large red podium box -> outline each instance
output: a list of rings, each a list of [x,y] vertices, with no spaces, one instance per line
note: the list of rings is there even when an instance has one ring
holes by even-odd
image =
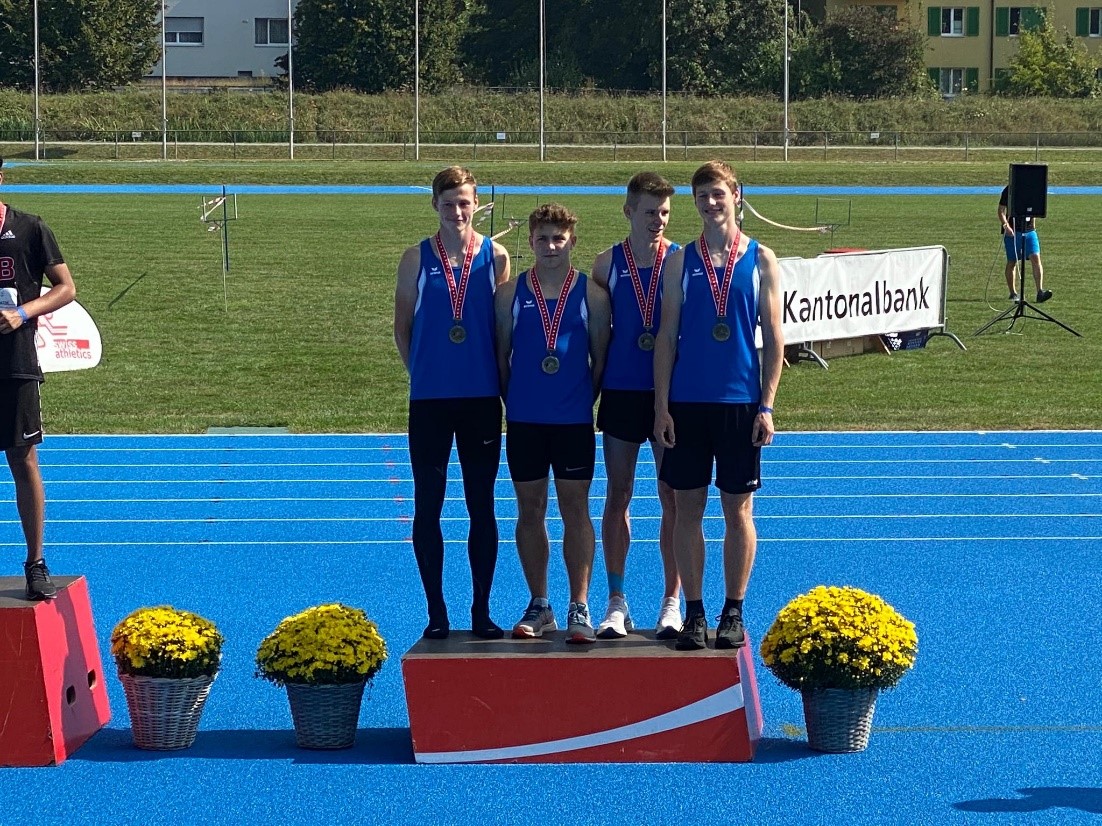
[[[634,633],[619,641],[601,641],[589,646],[567,646],[563,631],[539,639],[486,641],[459,630],[445,640],[421,640],[401,658],[415,759],[421,763],[507,762],[750,762],[763,728],[750,646],[734,651],[677,652],[672,642],[654,640],[653,632]]]
[[[21,577],[0,577],[0,716],[6,723],[0,726],[0,766],[40,766],[60,764],[109,721],[110,711],[85,577],[53,577],[59,592],[56,600],[35,602],[25,599],[25,579]]]

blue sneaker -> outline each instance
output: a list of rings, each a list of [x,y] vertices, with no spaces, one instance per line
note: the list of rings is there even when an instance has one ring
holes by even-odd
[[[570,602],[568,608],[568,625],[566,639],[567,644],[589,644],[596,642],[596,636],[591,621],[587,604]]]

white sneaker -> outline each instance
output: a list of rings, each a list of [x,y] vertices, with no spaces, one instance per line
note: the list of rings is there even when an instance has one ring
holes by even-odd
[[[630,616],[629,608],[624,597],[609,597],[609,601],[605,617],[599,625],[596,636],[602,639],[615,639],[625,637],[629,631],[634,630],[634,624]]]
[[[679,634],[682,624],[682,618],[679,598],[664,598],[656,626],[656,638],[661,640],[676,639]]]

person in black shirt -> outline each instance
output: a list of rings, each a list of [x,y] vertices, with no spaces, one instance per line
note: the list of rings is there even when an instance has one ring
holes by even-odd
[[[1038,303],[1046,301],[1052,297],[1052,291],[1044,288],[1043,283],[1044,275],[1040,252],[1040,246],[1033,216],[1023,216],[1020,232],[1015,235],[1014,218],[1008,214],[1009,187],[1004,187],[1000,197],[998,212],[1007,260],[1005,275],[1011,301],[1017,301],[1016,269],[1018,260],[1028,259],[1031,265],[1036,288],[1036,299]]]
[[[43,377],[38,361],[35,337],[38,317],[57,310],[74,300],[77,290],[52,232],[38,216],[22,212],[0,202],[0,447],[5,453],[15,486],[17,508],[27,546],[25,571],[27,597],[31,599],[52,599],[58,594],[43,557],[45,494],[36,451],[43,434],[39,389]],[[46,295],[40,295],[44,276],[53,286]],[[0,185],[3,181],[3,161],[0,157]]]

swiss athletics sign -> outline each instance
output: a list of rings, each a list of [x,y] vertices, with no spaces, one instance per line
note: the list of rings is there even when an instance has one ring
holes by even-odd
[[[36,345],[40,366],[43,372],[59,372],[92,368],[99,364],[102,353],[102,343],[97,326],[83,306],[74,301],[54,312],[45,314],[37,319]],[[48,287],[42,290],[43,295],[49,291]]]
[[[780,259],[782,327],[785,343],[832,340],[944,326],[944,298],[949,255],[942,246],[824,255],[812,259]]]

